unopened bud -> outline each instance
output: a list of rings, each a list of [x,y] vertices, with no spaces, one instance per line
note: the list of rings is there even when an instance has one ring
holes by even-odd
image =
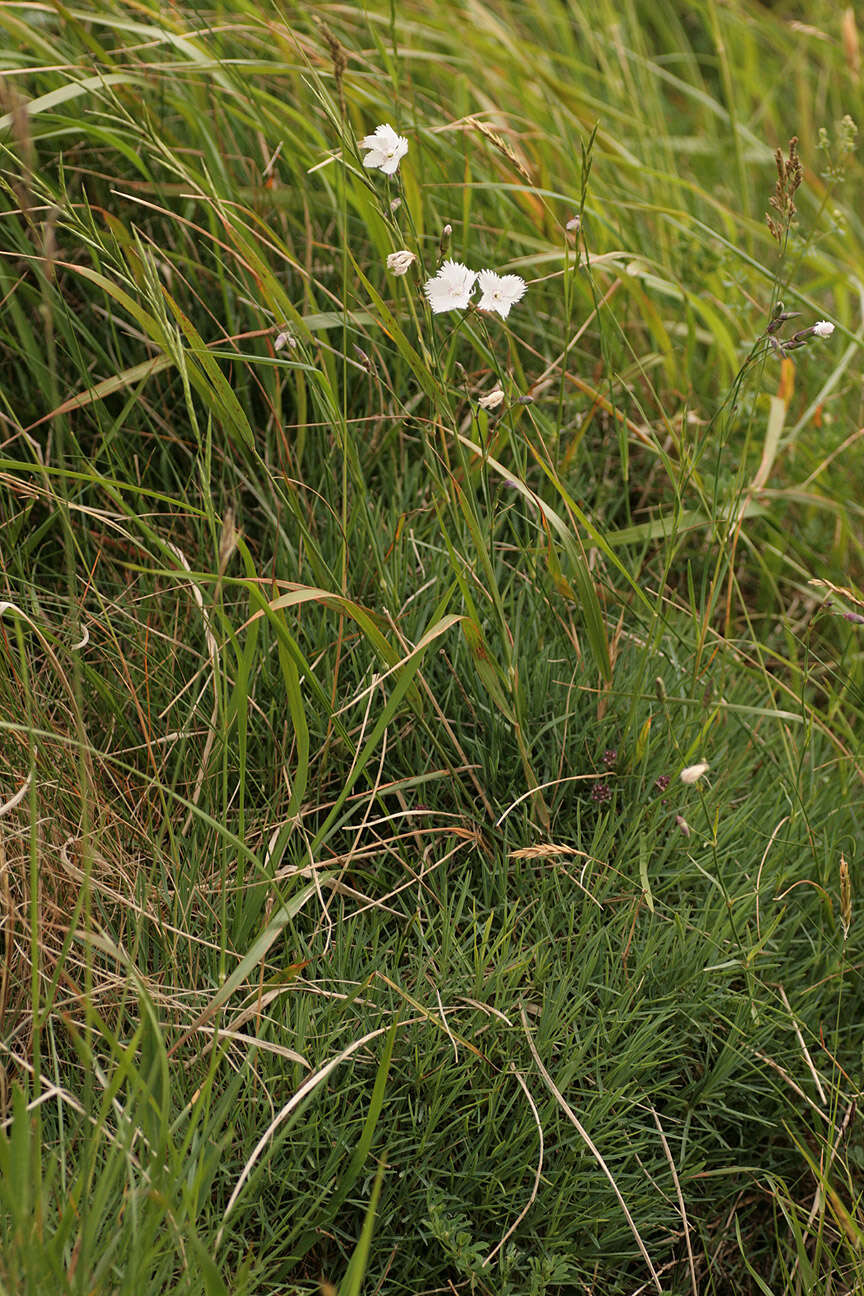
[[[441,235],[439,246],[439,255],[443,258],[446,254],[449,248],[450,240],[452,233],[452,226],[448,223],[443,228]]]
[[[781,311],[775,313],[767,329],[767,334],[772,335],[778,331],[785,323],[794,318],[799,317],[801,313],[796,311]]]

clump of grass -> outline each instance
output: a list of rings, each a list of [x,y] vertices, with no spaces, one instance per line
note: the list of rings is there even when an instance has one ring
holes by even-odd
[[[858,882],[862,712],[857,364],[864,232],[856,208],[854,16],[841,43],[820,42],[760,6],[548,7],[445,4],[297,12],[233,4],[217,12],[106,4],[71,14],[7,8],[0,155],[2,170],[0,461],[0,1283],[7,1292],[545,1292],[852,1293],[862,1285]],[[428,313],[421,286],[446,257],[527,281],[510,313]],[[386,120],[410,145],[392,176],[363,166],[359,142]],[[814,117],[765,94],[779,68]],[[775,206],[781,256],[761,217],[781,150]]]

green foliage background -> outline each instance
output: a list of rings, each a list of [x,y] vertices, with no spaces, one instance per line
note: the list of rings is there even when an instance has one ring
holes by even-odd
[[[853,141],[863,99],[858,21],[851,7],[741,3],[461,2],[337,5],[99,3],[70,9],[56,1],[0,8],[0,1019],[0,1287],[11,1293],[593,1293],[854,1293],[864,1284],[860,1100],[861,516],[862,172]],[[453,257],[525,277],[529,290],[509,316],[429,314],[419,287],[441,259],[445,224]],[[805,170],[792,222],[775,241],[764,218],[793,135]],[[386,120],[410,140],[396,178],[364,169],[356,141]],[[765,332],[781,300],[796,331],[828,318],[835,334],[780,355]],[[387,274],[386,255],[407,246],[419,261],[404,279]],[[477,400],[500,383],[506,400],[490,415]],[[681,770],[704,760],[708,775],[684,785]]]

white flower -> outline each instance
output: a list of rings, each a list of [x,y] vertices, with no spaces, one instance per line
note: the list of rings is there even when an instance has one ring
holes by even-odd
[[[525,281],[518,275],[507,275],[501,276],[490,270],[481,270],[479,274],[479,283],[482,295],[480,300],[477,304],[479,309],[498,312],[505,319],[508,315],[512,306],[522,298],[526,290]]]
[[[405,275],[410,267],[416,259],[415,253],[404,249],[395,252],[388,255],[386,264],[388,269],[396,276],[400,276]]]
[[[709,769],[709,765],[703,762],[688,767],[681,771],[680,778],[682,782],[687,785],[693,784],[700,780]]]
[[[478,398],[478,402],[481,407],[487,410],[494,410],[502,403],[505,398],[505,394],[499,386],[483,396]]]
[[[440,313],[456,309],[467,309],[477,276],[476,273],[461,263],[448,259],[442,264],[435,277],[426,281],[423,291],[429,303],[433,313]]]
[[[369,150],[362,164],[368,168],[377,168],[389,176],[395,173],[402,157],[408,152],[408,140],[398,135],[389,124],[382,124],[377,127],[373,134],[365,136],[359,143],[360,148]]]
[[[829,337],[834,333],[835,326],[832,322],[822,320],[818,322],[813,326],[812,331],[814,335],[823,338]]]
[[[289,330],[282,330],[276,337],[274,341],[274,350],[278,351],[282,349],[287,345],[294,349],[297,345],[297,340]]]

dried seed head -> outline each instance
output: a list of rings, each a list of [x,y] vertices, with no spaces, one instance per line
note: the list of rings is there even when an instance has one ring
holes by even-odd
[[[798,139],[794,136],[789,142],[789,156],[784,158],[782,148],[775,151],[775,162],[777,170],[777,178],[773,195],[769,200],[769,205],[780,217],[776,221],[770,212],[766,213],[766,220],[771,234],[782,247],[797,211],[794,201],[794,195],[803,181],[803,171],[798,153]]]
[[[224,575],[231,557],[237,545],[237,532],[235,524],[235,515],[233,507],[229,506],[225,512],[219,546],[218,561],[218,569],[220,577]]]
[[[321,33],[327,46],[332,61],[334,80],[336,84],[342,118],[345,118],[345,106],[343,82],[344,73],[348,63],[348,55],[345,49],[326,24],[322,22],[320,26]]]
[[[851,882],[849,868],[844,856],[841,854],[839,867],[840,877],[840,903],[841,921],[844,941],[847,939],[852,919],[852,901]]]

